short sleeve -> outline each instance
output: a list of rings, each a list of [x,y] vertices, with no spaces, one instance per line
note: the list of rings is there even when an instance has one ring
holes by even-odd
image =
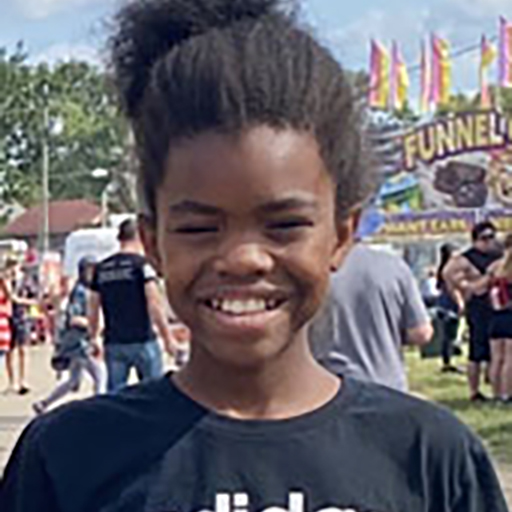
[[[157,279],[157,274],[153,267],[147,262],[144,262],[142,269],[143,276],[144,282],[152,281]]]
[[[461,480],[459,487],[460,491],[451,508],[452,512],[507,512],[508,508],[496,474],[488,455],[481,443],[478,439],[473,438],[472,442],[464,458],[464,466],[459,473]]]
[[[37,419],[24,430],[10,458],[0,485],[0,510],[12,512],[32,512],[38,510],[55,512],[59,511],[51,480],[46,470],[43,458],[40,453],[38,442],[39,436],[39,427]]]
[[[402,267],[402,273],[401,280],[403,303],[401,319],[401,328],[404,331],[418,327],[423,324],[429,322],[429,315],[420,293],[419,287],[409,267],[404,263]]]

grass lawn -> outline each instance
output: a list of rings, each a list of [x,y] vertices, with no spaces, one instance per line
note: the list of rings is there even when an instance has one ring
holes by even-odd
[[[506,407],[490,403],[476,405],[469,402],[467,384],[465,375],[451,374],[441,374],[439,370],[441,364],[439,359],[422,359],[417,351],[411,349],[406,355],[409,377],[410,388],[412,392],[417,393],[447,407],[480,436],[490,451],[497,460],[508,465],[512,465],[512,407]],[[464,367],[465,359],[454,359],[457,365]],[[484,391],[487,395],[491,395],[489,387],[485,386]]]

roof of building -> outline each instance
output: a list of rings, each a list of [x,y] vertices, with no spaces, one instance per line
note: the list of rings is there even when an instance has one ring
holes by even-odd
[[[53,201],[49,205],[49,233],[53,235],[69,233],[81,227],[95,225],[99,225],[101,221],[101,207],[87,200],[80,199],[76,200]],[[12,221],[3,229],[3,234],[13,236],[36,236],[40,233],[43,220],[43,209],[40,204],[27,210]]]

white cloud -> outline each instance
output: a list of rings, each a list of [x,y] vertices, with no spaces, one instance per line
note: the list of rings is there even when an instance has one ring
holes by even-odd
[[[471,17],[490,16],[496,16],[512,14],[512,3],[508,0],[449,0],[447,3],[452,5]]]
[[[18,6],[23,13],[30,18],[40,19],[45,18],[61,10],[85,4],[99,3],[102,0],[15,0]]]
[[[69,44],[63,43],[51,46],[42,52],[30,58],[30,62],[36,64],[43,63],[47,63],[50,65],[63,61],[77,60],[86,62],[97,65],[101,65],[101,60],[98,49],[85,44]]]
[[[369,43],[371,39],[379,40],[384,44],[388,45],[394,40],[398,42],[408,62],[419,59],[420,41],[428,35],[430,28],[430,12],[426,9],[410,8],[395,12],[387,12],[379,10],[368,11],[363,17],[344,27],[331,32],[325,35],[326,42],[339,56],[344,64],[351,68],[366,69],[369,56]]]

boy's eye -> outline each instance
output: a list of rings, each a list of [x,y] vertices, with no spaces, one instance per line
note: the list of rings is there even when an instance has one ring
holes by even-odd
[[[305,227],[309,227],[313,225],[312,221],[304,219],[291,219],[289,220],[275,221],[267,224],[267,228],[271,230],[276,230],[281,231],[291,230]]]
[[[174,229],[174,232],[178,234],[192,235],[203,234],[207,234],[214,233],[218,232],[218,226],[204,226],[181,226]]]

